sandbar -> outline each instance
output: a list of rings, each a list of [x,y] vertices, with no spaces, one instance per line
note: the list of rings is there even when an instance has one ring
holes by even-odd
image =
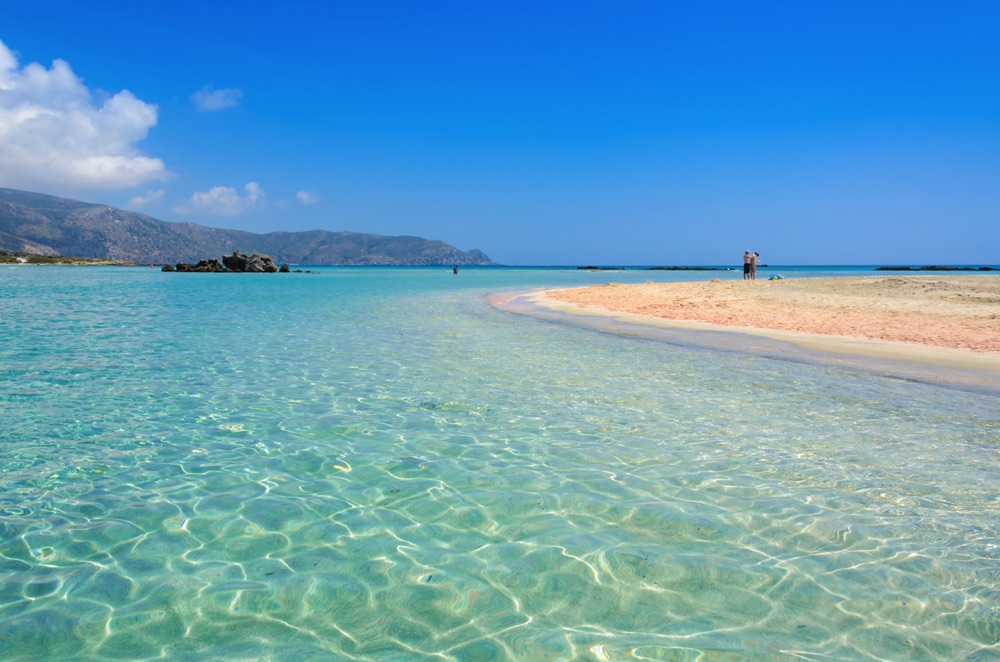
[[[541,292],[531,297],[535,303],[562,312],[612,315],[629,321],[691,329],[724,329],[768,336],[810,348],[968,368],[1000,375],[1000,276],[906,276],[843,277],[745,281],[716,279],[700,282],[627,284],[618,283]]]

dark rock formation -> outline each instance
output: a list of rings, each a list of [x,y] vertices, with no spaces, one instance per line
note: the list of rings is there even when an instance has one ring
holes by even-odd
[[[239,272],[272,273],[279,271],[273,260],[268,256],[255,253],[249,256],[237,250],[230,255],[223,256],[222,261],[228,271]]]
[[[211,258],[213,259],[202,259],[189,270],[196,272],[221,272],[225,270],[222,264],[218,259]]]
[[[237,250],[230,255],[223,256],[221,261],[215,258],[202,259],[193,265],[183,262],[178,262],[174,268],[169,265],[163,266],[162,271],[167,272],[252,273],[276,273],[278,268],[269,256],[255,253],[249,256]],[[284,271],[288,271],[287,265],[283,265]]]

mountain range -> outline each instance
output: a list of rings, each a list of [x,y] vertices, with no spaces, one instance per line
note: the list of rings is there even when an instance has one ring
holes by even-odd
[[[493,265],[489,257],[479,250],[462,251],[442,241],[409,236],[388,236],[351,232],[331,232],[322,230],[260,234],[237,230],[213,228],[190,223],[161,221],[142,214],[101,205],[20,190],[0,188],[0,249],[45,255],[65,255],[156,264],[191,262],[231,253],[235,250],[269,255],[276,263],[319,265],[390,265],[401,266],[470,265]]]

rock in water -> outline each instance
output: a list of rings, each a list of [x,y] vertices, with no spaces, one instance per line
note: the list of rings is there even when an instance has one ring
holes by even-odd
[[[213,258],[211,259],[201,259],[190,271],[203,272],[221,272],[224,270],[223,266],[218,259]]]
[[[229,271],[236,272],[248,272],[273,273],[278,271],[277,267],[269,256],[255,253],[249,257],[245,254],[235,249],[232,255],[223,256],[222,261],[225,266]]]
[[[278,271],[278,268],[270,257],[266,255],[262,255],[254,253],[249,259],[248,271],[257,272],[274,273]]]

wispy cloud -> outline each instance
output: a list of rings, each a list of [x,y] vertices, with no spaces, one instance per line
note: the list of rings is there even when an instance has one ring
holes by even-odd
[[[56,59],[48,70],[38,62],[20,66],[14,53],[0,40],[0,185],[24,188],[47,189],[101,188],[110,189],[135,186],[151,180],[163,180],[169,176],[161,159],[143,156],[135,146],[157,122],[157,107],[137,99],[131,92],[124,90],[96,104],[90,91],[65,61]]]
[[[133,210],[139,210],[155,206],[161,202],[165,194],[163,189],[147,191],[146,195],[135,196],[128,201],[126,208]]]
[[[321,199],[319,195],[312,191],[301,190],[296,193],[296,197],[300,204],[305,205],[315,205],[319,203]]]
[[[264,203],[265,194],[257,182],[249,182],[244,187],[245,195],[241,195],[232,187],[216,186],[205,192],[195,192],[187,202],[174,208],[174,212],[181,215],[238,216]]]
[[[237,107],[240,103],[243,94],[241,90],[234,88],[214,89],[212,85],[208,84],[200,90],[194,93],[190,98],[198,110],[205,112],[212,112]]]

